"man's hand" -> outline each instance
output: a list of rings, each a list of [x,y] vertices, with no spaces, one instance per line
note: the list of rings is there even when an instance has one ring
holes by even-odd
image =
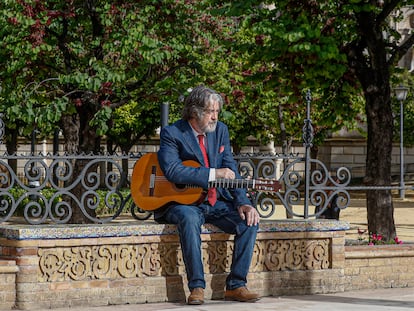
[[[238,210],[240,217],[244,220],[246,220],[247,225],[250,226],[257,225],[259,222],[260,217],[256,209],[250,205],[243,205],[239,207]]]
[[[233,179],[235,178],[235,174],[231,169],[227,168],[218,168],[220,169],[216,169],[216,179]]]

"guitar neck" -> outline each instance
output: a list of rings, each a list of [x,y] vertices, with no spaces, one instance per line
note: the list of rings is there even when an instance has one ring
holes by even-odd
[[[217,179],[217,180],[209,182],[209,187],[212,188],[233,188],[231,189],[238,188],[249,189],[253,189],[255,188],[256,180],[252,179]]]
[[[209,182],[209,188],[239,188],[256,190],[266,192],[277,192],[281,188],[279,182],[274,180],[264,179],[217,179],[217,180]]]

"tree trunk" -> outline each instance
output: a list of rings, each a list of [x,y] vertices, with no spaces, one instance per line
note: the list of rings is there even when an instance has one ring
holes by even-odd
[[[75,155],[81,152],[87,153],[96,150],[96,143],[100,141],[94,137],[94,131],[90,129],[86,122],[82,122],[82,117],[88,118],[84,114],[80,119],[78,113],[73,115],[66,115],[62,117],[62,128],[65,141],[65,151],[71,155]],[[91,223],[91,220],[86,217],[76,202],[70,198],[67,199],[72,209],[72,215],[69,222],[78,224],[87,223]],[[73,183],[82,173],[86,174],[99,168],[96,165],[87,172],[82,172],[89,161],[77,159],[72,162],[73,168],[73,173],[68,183]],[[82,201],[80,200],[85,190],[82,183],[78,183],[72,190],[73,195],[79,200],[81,204],[85,204],[86,200]],[[88,206],[83,206],[90,216],[95,217],[96,215],[95,210],[86,208]],[[79,134],[83,132],[83,136]],[[82,150],[78,150],[79,147]]]
[[[16,129],[9,129],[9,134],[10,139],[5,142],[8,154],[13,155],[17,153],[18,132],[18,130]],[[12,169],[15,173],[17,176],[17,159],[10,159],[9,158],[8,163]]]
[[[367,155],[366,162],[366,173],[365,182],[367,186],[373,185],[376,186],[391,186],[391,160],[393,129],[393,122],[390,97],[389,85],[386,89],[378,90],[384,92],[379,96],[366,96],[366,107],[368,126]],[[396,232],[394,220],[394,211],[391,190],[369,190],[367,193],[367,206],[368,232],[382,235],[386,241],[393,240],[396,236]]]
[[[372,12],[373,11],[363,11],[356,13],[359,34],[360,38],[350,44],[348,52],[348,61],[351,69],[356,75],[364,92],[368,131],[365,185],[370,186],[391,186],[391,159],[393,132],[393,119],[390,90],[390,67],[394,66],[393,62],[388,63],[389,53],[387,45],[384,41],[383,27],[379,23],[385,22]],[[369,233],[382,235],[385,241],[389,241],[395,238],[396,232],[393,214],[394,214],[391,190],[367,190],[367,216]]]

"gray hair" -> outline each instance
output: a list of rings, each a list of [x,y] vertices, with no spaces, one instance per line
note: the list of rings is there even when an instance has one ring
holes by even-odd
[[[211,102],[216,101],[219,103],[220,111],[223,106],[223,100],[221,96],[214,90],[201,85],[194,88],[186,98],[185,97],[184,106],[182,112],[182,118],[185,120],[189,120],[195,117],[201,119],[208,108]]]

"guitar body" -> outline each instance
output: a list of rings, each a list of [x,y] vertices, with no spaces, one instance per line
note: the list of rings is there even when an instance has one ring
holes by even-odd
[[[168,181],[165,177],[158,163],[157,153],[147,153],[136,162],[133,169],[130,188],[132,197],[136,205],[140,208],[147,211],[152,211],[162,207],[169,203],[176,202],[182,204],[192,204],[197,202],[203,198],[203,189],[199,188],[177,185]],[[183,164],[187,166],[198,167],[201,165],[195,161],[184,161]]]

